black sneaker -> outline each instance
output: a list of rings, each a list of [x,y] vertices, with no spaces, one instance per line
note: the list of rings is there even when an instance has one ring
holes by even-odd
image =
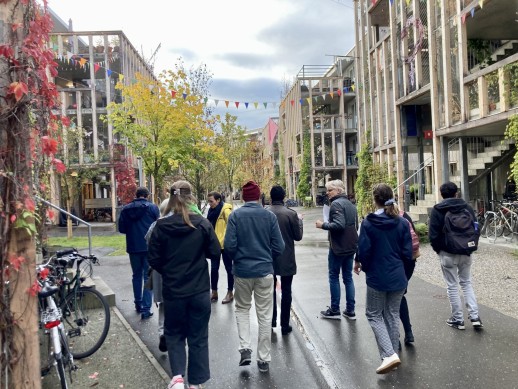
[[[162,352],[167,352],[167,347],[166,340],[164,335],[160,335],[159,340],[159,350]]]
[[[482,321],[481,321],[480,317],[478,317],[474,319],[471,319],[471,322],[474,328],[475,329],[479,329],[483,327]]]
[[[265,361],[259,361],[261,360],[257,361],[259,371],[264,373],[269,371],[269,363]]]
[[[250,349],[241,349],[243,350],[239,350],[241,354],[241,358],[239,364],[239,366],[245,366],[250,365],[251,361],[251,354],[252,350]]]
[[[414,336],[412,332],[408,332],[407,334],[406,332],[404,339],[404,343],[408,345],[414,342]]]
[[[341,318],[340,312],[339,310],[333,311],[329,306],[328,309],[325,311],[321,311],[320,314],[321,317],[327,319],[335,319],[340,320]]]
[[[450,327],[455,328],[460,330],[464,330],[465,328],[464,321],[455,320],[453,317],[449,319],[446,322]]]
[[[141,315],[141,320],[146,320],[151,318],[154,314],[153,312],[143,312]]]
[[[342,315],[346,318],[350,320],[356,320],[356,317],[355,312],[352,312],[345,310],[342,313]]]
[[[281,327],[281,331],[282,335],[287,335],[292,332],[292,326],[288,325],[288,326]]]

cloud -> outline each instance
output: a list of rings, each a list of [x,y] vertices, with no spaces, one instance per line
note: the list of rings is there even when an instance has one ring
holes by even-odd
[[[192,62],[196,61],[198,57],[198,54],[192,50],[191,50],[187,48],[181,48],[175,47],[177,48],[168,48],[167,52],[176,56],[177,57],[181,57],[185,60],[184,61],[189,63]]]
[[[258,54],[254,53],[231,52],[227,53],[223,53],[212,56],[219,60],[225,61],[235,66],[247,69],[254,69],[258,70],[271,68],[272,64],[272,56],[259,53]]]

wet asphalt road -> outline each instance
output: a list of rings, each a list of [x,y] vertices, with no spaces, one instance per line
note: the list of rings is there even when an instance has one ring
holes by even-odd
[[[485,328],[481,331],[474,331],[468,322],[464,332],[450,328],[444,323],[450,313],[445,288],[433,285],[414,276],[411,281],[407,295],[416,343],[410,347],[404,346],[400,356],[403,364],[395,371],[386,375],[378,375],[374,373],[380,362],[374,337],[365,317],[365,282],[363,274],[355,276],[357,321],[319,319],[318,313],[329,305],[329,289],[327,279],[327,252],[326,233],[314,228],[314,222],[320,215],[321,210],[300,210],[305,213],[305,231],[303,241],[296,246],[298,270],[293,282],[293,322],[299,324],[289,336],[281,336],[279,328],[272,335],[272,364],[269,374],[259,373],[254,359],[250,367],[239,367],[238,340],[233,305],[213,304],[210,326],[210,358],[212,377],[206,388],[328,388],[433,388],[456,387],[485,388],[518,388],[518,321],[484,305],[479,306]],[[143,322],[133,309],[130,265],[126,256],[115,257],[103,256],[102,266],[95,268],[95,274],[101,276],[117,295],[117,306],[163,367],[169,372],[167,355],[158,351],[157,318]],[[219,296],[224,296],[226,279],[224,267],[220,266]],[[257,323],[252,312],[252,334],[257,334]],[[421,251],[430,250],[429,246],[423,245]],[[345,303],[342,289],[342,310]]]

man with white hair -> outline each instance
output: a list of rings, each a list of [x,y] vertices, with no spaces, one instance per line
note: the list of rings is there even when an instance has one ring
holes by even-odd
[[[346,301],[346,308],[341,315],[350,320],[356,320],[355,309],[355,290],[352,275],[354,257],[357,249],[358,236],[357,233],[357,212],[356,208],[348,199],[345,193],[345,188],[344,183],[340,180],[333,180],[326,183],[326,189],[330,204],[329,221],[325,222],[318,220],[316,222],[316,227],[321,228],[328,231],[328,237],[330,244],[328,256],[329,286],[330,284],[331,303],[327,310],[320,312],[321,317],[327,319],[341,319],[340,312],[340,300],[341,290],[339,280],[341,270],[345,287]]]

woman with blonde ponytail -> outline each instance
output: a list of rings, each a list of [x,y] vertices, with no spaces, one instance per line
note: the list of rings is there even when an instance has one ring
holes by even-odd
[[[206,258],[215,259],[220,257],[220,246],[216,235],[210,222],[202,216],[196,205],[196,199],[192,194],[191,185],[186,181],[177,181],[171,187],[169,201],[163,214],[173,212],[171,216],[158,220],[150,238],[148,251],[150,266],[162,275],[165,316],[164,331],[170,364],[173,377],[168,387],[170,389],[184,389],[184,376],[188,376],[189,388],[197,388],[210,378],[208,340],[208,325],[211,312],[209,272]],[[186,341],[188,348],[188,358],[186,354]]]
[[[357,260],[354,270],[358,274],[361,268],[366,274],[367,293],[366,302],[366,316],[375,335],[382,363],[375,371],[379,374],[385,374],[397,367],[401,362],[397,353],[399,342],[399,313],[401,300],[407,286],[407,278],[405,274],[405,263],[413,263],[412,254],[412,242],[407,220],[400,216],[391,188],[386,184],[377,184],[373,190],[373,199],[377,210],[367,216],[362,223],[359,236]]]

